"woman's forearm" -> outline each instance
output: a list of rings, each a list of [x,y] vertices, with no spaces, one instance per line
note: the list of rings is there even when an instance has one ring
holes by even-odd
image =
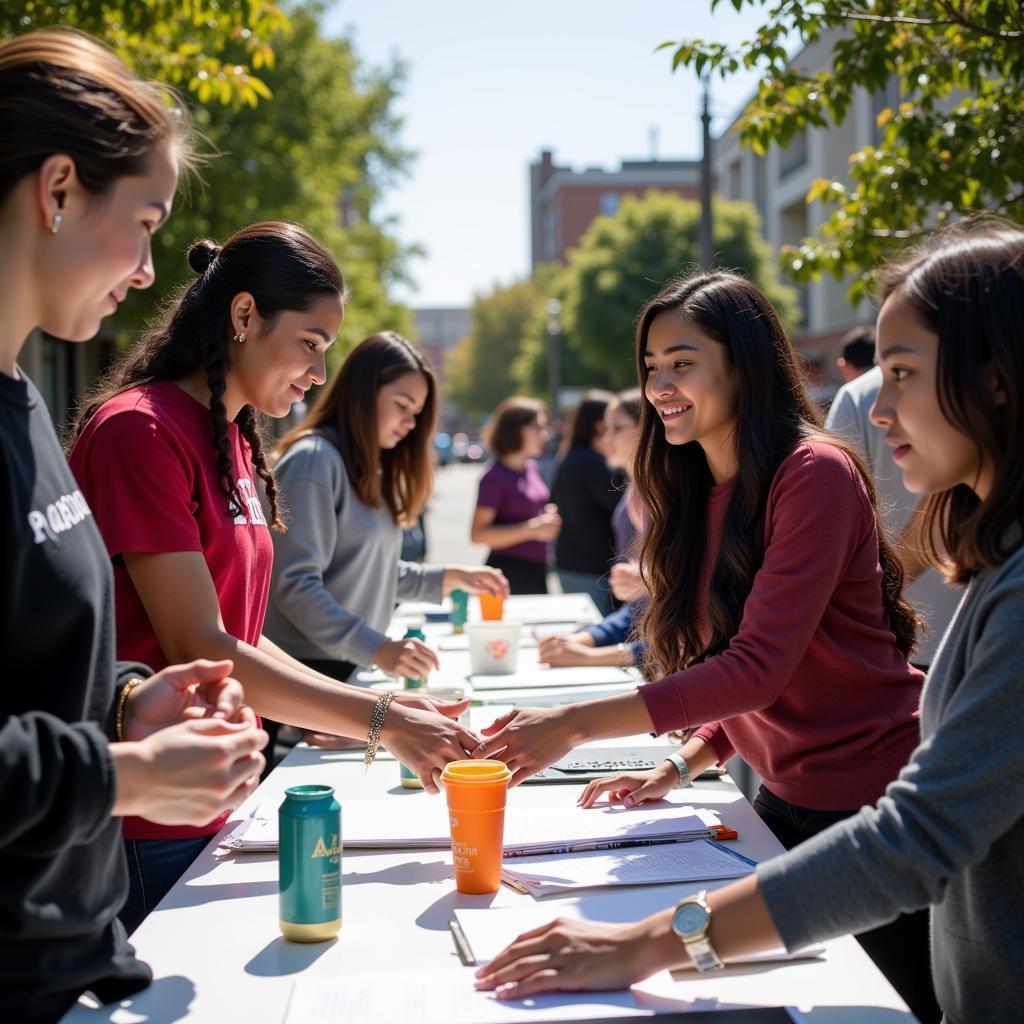
[[[636,690],[626,694],[565,706],[567,716],[576,735],[575,745],[589,741],[652,732],[654,728],[643,699]]]
[[[333,733],[364,740],[368,733],[373,708],[377,695],[370,691],[344,684],[306,668],[282,652],[268,640],[261,638],[259,647],[253,647],[221,631],[206,637],[194,657],[229,658],[234,662],[233,674],[243,685],[248,703],[258,714],[302,728]]]
[[[713,747],[703,739],[694,737],[687,741],[680,749],[679,754],[687,764],[691,778],[695,778],[707,769],[718,764],[718,757]]]
[[[495,550],[500,550],[531,539],[532,533],[526,522],[515,524],[478,526],[471,530],[471,541],[476,544],[486,545]]]

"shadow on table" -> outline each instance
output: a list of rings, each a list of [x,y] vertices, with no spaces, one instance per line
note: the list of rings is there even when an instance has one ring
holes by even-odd
[[[337,938],[318,943],[294,943],[279,936],[270,942],[246,964],[244,969],[247,974],[263,977],[274,977],[298,974],[310,967],[314,962],[337,942]]]
[[[468,908],[487,908],[492,904],[498,893],[474,895],[460,893],[454,889],[454,880],[451,881],[452,889],[424,910],[416,919],[416,925],[427,930],[442,931],[449,931],[449,922],[454,916],[454,910]]]
[[[414,885],[423,883],[444,881],[452,877],[452,865],[443,859],[435,861],[411,861],[375,871],[359,871],[346,867],[343,876],[343,885],[347,887],[360,884],[375,883],[397,885]]]
[[[116,1013],[119,1020],[124,1019],[122,1010],[130,1011],[136,1024],[173,1024],[187,1016],[196,993],[193,982],[182,976],[166,976],[155,979],[150,986],[135,996],[110,1004],[86,1007],[80,1002],[74,1009],[75,1019],[92,1024],[102,1024],[113,1021]]]
[[[279,884],[277,879],[261,881],[243,881],[232,883],[222,883],[206,885],[189,882],[176,888],[167,904],[168,908],[180,908],[206,905],[207,903],[246,898],[253,898],[278,894]]]

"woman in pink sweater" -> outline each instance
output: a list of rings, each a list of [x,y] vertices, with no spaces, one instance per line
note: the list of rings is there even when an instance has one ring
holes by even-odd
[[[590,805],[602,792],[629,804],[657,797],[738,753],[765,780],[754,807],[787,848],[877,800],[908,759],[918,740],[916,716],[923,676],[907,662],[915,641],[916,616],[901,595],[903,569],[883,539],[870,475],[857,454],[820,427],[820,416],[806,395],[797,357],[769,301],[753,284],[734,274],[715,271],[675,281],[648,302],[641,315],[636,338],[637,368],[646,396],[633,479],[650,521],[641,556],[642,575],[652,597],[641,626],[653,681],[626,695],[551,709],[517,709],[492,724],[475,756],[502,756],[520,781],[587,740],[644,732],[695,730],[680,752],[651,773],[629,773],[590,787],[580,801]],[[863,943],[923,1021],[939,1019],[928,979],[926,918],[917,914],[869,934]]]

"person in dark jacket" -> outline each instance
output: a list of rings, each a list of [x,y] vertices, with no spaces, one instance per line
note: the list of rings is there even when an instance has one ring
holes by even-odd
[[[563,592],[583,592],[591,596],[603,617],[616,607],[607,580],[609,569],[616,556],[613,516],[622,496],[625,479],[621,472],[613,472],[606,461],[605,412],[615,397],[607,392],[594,390],[586,393],[580,404],[571,415],[563,444],[563,455],[556,472],[552,496],[562,518],[563,527],[555,545],[555,561]]]

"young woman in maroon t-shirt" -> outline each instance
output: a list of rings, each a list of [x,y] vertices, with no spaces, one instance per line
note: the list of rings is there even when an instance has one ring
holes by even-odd
[[[737,752],[765,780],[754,806],[783,844],[791,847],[881,796],[919,741],[916,715],[923,676],[907,662],[915,641],[915,614],[901,596],[902,568],[883,539],[871,476],[856,453],[820,427],[820,416],[806,394],[796,354],[768,300],[753,284],[734,274],[716,271],[673,282],[644,306],[637,329],[636,364],[646,395],[633,478],[651,523],[644,536],[640,566],[651,597],[641,625],[650,672],[659,678],[627,695],[553,709],[517,709],[493,724],[476,756],[501,756],[521,778],[551,763],[586,740],[633,733],[696,730],[677,756],[650,773],[631,773],[591,786],[581,799],[588,806],[604,793],[630,804],[657,797]],[[869,951],[924,1020],[938,1018],[928,979],[926,916],[899,920],[865,941]]]
[[[365,740],[379,695],[318,674],[285,653],[261,633],[273,560],[268,526],[281,528],[276,485],[264,455],[258,416],[284,417],[312,384],[325,382],[325,355],[342,325],[346,289],[333,256],[302,228],[272,221],[243,228],[221,246],[198,241],[189,252],[189,264],[198,275],[84,401],[74,427],[71,465],[92,507],[115,569],[118,650],[121,657],[145,657],[154,667],[187,657],[229,657],[255,711],[277,721]],[[152,909],[224,820],[200,829],[166,829],[138,818],[125,823],[132,888],[123,915],[130,928]],[[386,708],[380,740],[421,777],[426,790],[436,792],[435,776],[451,760],[463,757],[478,741],[429,699],[408,695]],[[258,475],[266,491],[270,516],[264,517],[256,484]],[[453,717],[466,708],[462,703],[442,706]]]

